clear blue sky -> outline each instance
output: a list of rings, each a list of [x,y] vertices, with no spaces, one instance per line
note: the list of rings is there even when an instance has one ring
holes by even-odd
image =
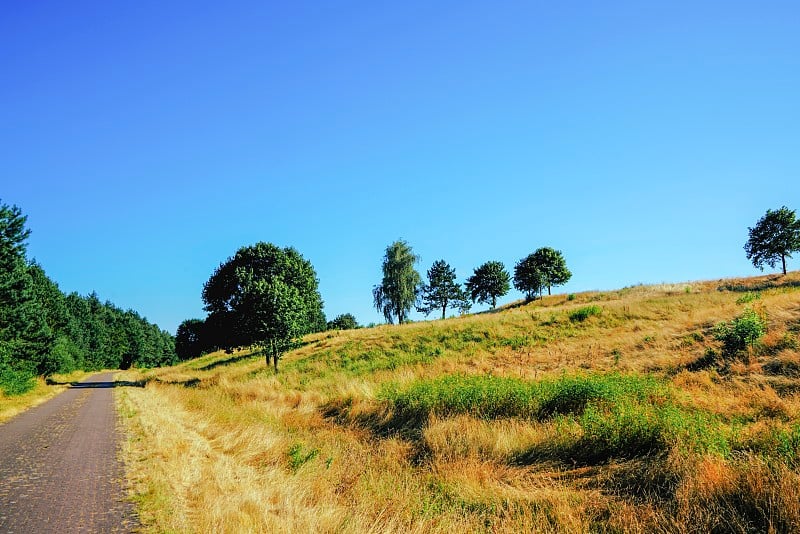
[[[382,320],[372,308],[371,288],[380,281],[384,248],[399,237],[407,240],[421,257],[421,273],[440,257],[452,263],[462,281],[484,260],[501,260],[507,267],[542,245],[562,250],[574,275],[563,291],[616,288],[641,282],[671,282],[756,274],[742,251],[748,228],[770,207],[800,208],[800,17],[798,2],[235,2],[44,2],[7,2],[0,23],[0,199],[21,206],[33,231],[28,249],[63,290],[98,294],[173,331],[182,319],[202,316],[201,287],[217,266],[240,247],[260,241],[295,247],[316,266],[328,318],[350,311],[363,323]]]

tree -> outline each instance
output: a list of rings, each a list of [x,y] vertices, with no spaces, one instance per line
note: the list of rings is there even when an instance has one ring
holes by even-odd
[[[327,330],[347,330],[360,328],[355,316],[349,313],[339,315],[332,320],[327,323]]]
[[[35,374],[47,375],[53,372],[53,362],[49,357],[54,341],[52,331],[47,324],[43,307],[37,297],[35,284],[26,257],[26,241],[31,232],[25,227],[27,219],[18,207],[0,203],[0,346],[0,361],[0,373],[23,377]]]
[[[749,228],[749,238],[744,247],[748,259],[752,261],[753,265],[762,270],[765,263],[773,269],[779,260],[781,261],[783,274],[786,275],[786,258],[792,258],[791,253],[800,251],[800,220],[796,219],[795,211],[784,206],[774,211],[768,209],[766,213],[756,224],[754,228]]]
[[[474,274],[467,279],[466,286],[472,300],[482,303],[489,303],[495,309],[497,297],[507,294],[510,288],[510,274],[506,271],[502,262],[496,261],[488,261],[474,270]]]
[[[515,264],[513,286],[520,291],[525,293],[527,301],[534,300],[537,294],[541,295],[545,284],[544,279],[544,275],[536,261],[534,254],[530,254]]]
[[[217,337],[215,343],[228,350],[238,346],[253,345],[263,348],[268,365],[271,357],[277,373],[279,358],[303,335],[316,329],[322,316],[322,301],[318,289],[318,282],[313,266],[296,250],[290,247],[282,249],[272,244],[260,242],[252,246],[240,248],[235,255],[219,266],[204,286],[202,297],[209,315],[207,320]]]
[[[572,274],[567,267],[565,260],[561,252],[549,247],[543,247],[538,249],[533,253],[534,261],[542,275],[543,283],[548,289],[548,295],[551,295],[551,286],[556,286],[564,284],[571,278]]]
[[[205,350],[204,342],[205,326],[204,320],[199,319],[186,319],[177,327],[175,338],[175,351],[179,359],[184,360],[199,357]]]
[[[455,270],[445,260],[437,260],[427,272],[428,283],[421,286],[420,293],[423,305],[417,309],[428,316],[432,311],[441,309],[443,320],[446,315],[447,307],[464,309],[464,304],[469,297],[456,280]]]
[[[373,288],[374,305],[378,311],[382,312],[386,320],[391,324],[397,319],[398,324],[405,322],[412,307],[417,301],[421,277],[414,267],[419,258],[413,252],[410,246],[404,241],[400,240],[393,243],[386,248],[382,269],[383,273],[382,283]]]

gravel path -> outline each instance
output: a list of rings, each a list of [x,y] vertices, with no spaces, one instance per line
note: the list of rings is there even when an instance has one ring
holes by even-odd
[[[132,532],[137,525],[133,505],[124,501],[123,468],[117,457],[119,435],[116,426],[116,415],[112,394],[114,385],[112,372],[92,376],[45,403],[18,416],[0,426],[0,533],[75,532]]]

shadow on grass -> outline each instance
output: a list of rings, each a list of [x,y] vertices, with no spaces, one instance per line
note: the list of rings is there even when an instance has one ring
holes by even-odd
[[[197,370],[201,371],[210,370],[222,366],[233,364],[244,360],[263,356],[263,354],[259,352],[249,352],[247,353],[238,355],[228,358],[212,362],[203,366],[196,368]]]

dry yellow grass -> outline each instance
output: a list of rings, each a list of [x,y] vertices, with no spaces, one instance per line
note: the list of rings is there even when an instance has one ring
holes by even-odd
[[[127,372],[123,378],[146,381],[146,387],[122,389],[116,397],[128,432],[125,460],[146,530],[157,532],[576,532],[599,531],[651,532],[784,530],[800,523],[800,509],[793,489],[800,480],[796,465],[758,453],[774,445],[764,436],[788,436],[800,422],[800,355],[797,350],[800,327],[800,277],[794,272],[785,278],[763,277],[742,280],[636,287],[611,292],[579,294],[572,302],[561,294],[494,312],[446,320],[310,335],[304,346],[286,355],[276,377],[258,355],[217,353],[167,369]],[[696,453],[677,448],[654,454],[599,462],[571,461],[558,455],[534,461],[521,460],[530,449],[554,450],[582,435],[577,423],[512,418],[478,419],[469,414],[430,418],[418,427],[391,427],[392,413],[380,396],[387,384],[405,384],[449,374],[490,375],[536,380],[578,370],[584,372],[650,373],[671,386],[681,409],[708,414],[736,433],[736,454]],[[757,303],[766,313],[770,326],[763,345],[748,362],[735,361],[727,367],[702,363],[707,350],[719,347],[712,334],[714,324],[734,318],[747,304],[737,303],[745,292],[717,290],[722,285],[758,288],[788,282],[789,286],[761,288]],[[569,320],[570,312],[594,304],[603,312],[582,322]]]

